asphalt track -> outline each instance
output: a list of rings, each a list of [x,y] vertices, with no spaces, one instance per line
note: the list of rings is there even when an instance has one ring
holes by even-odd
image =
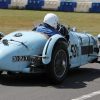
[[[46,75],[25,75],[9,76],[4,73],[4,74],[0,76],[0,100],[100,100],[100,61],[98,64],[94,63],[95,64],[88,64],[84,66],[77,70],[73,70],[69,73],[67,78],[66,79],[62,84],[58,85],[52,85],[49,81],[45,76]]]

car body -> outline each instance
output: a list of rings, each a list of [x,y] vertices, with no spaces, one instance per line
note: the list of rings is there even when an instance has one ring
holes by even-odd
[[[13,32],[3,37],[0,42],[0,69],[1,73],[2,71],[22,73],[39,73],[46,72],[48,75],[53,81],[58,83],[63,81],[64,80],[69,69],[79,67],[90,62],[95,62],[98,58],[98,47],[97,40],[91,35],[87,33],[79,33],[75,31],[69,31],[68,35],[69,37],[70,38],[65,38],[64,36],[60,34],[56,34],[50,37],[43,33],[41,33],[34,31],[15,31],[17,32]]]

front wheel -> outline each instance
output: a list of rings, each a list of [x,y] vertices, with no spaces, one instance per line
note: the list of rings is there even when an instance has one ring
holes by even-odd
[[[66,77],[66,75],[68,71],[68,57],[67,48],[67,44],[65,42],[61,41],[59,41],[55,47],[53,51],[52,58],[50,59],[52,59],[50,64],[49,65],[48,70],[48,74],[51,79],[54,83],[61,83]]]

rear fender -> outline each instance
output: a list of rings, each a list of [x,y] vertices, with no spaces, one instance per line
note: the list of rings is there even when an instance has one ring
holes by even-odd
[[[66,39],[62,36],[58,34],[54,35],[53,36],[49,38],[44,47],[42,55],[43,56],[42,60],[43,64],[49,64],[50,63],[53,50],[53,49],[55,45],[60,39],[64,41],[66,41]]]

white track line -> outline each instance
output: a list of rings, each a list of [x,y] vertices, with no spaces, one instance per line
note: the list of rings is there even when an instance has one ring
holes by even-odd
[[[71,100],[85,100],[89,98],[91,98],[97,95],[100,95],[100,89],[99,91],[93,92],[89,94],[84,95],[80,97],[73,99]]]

